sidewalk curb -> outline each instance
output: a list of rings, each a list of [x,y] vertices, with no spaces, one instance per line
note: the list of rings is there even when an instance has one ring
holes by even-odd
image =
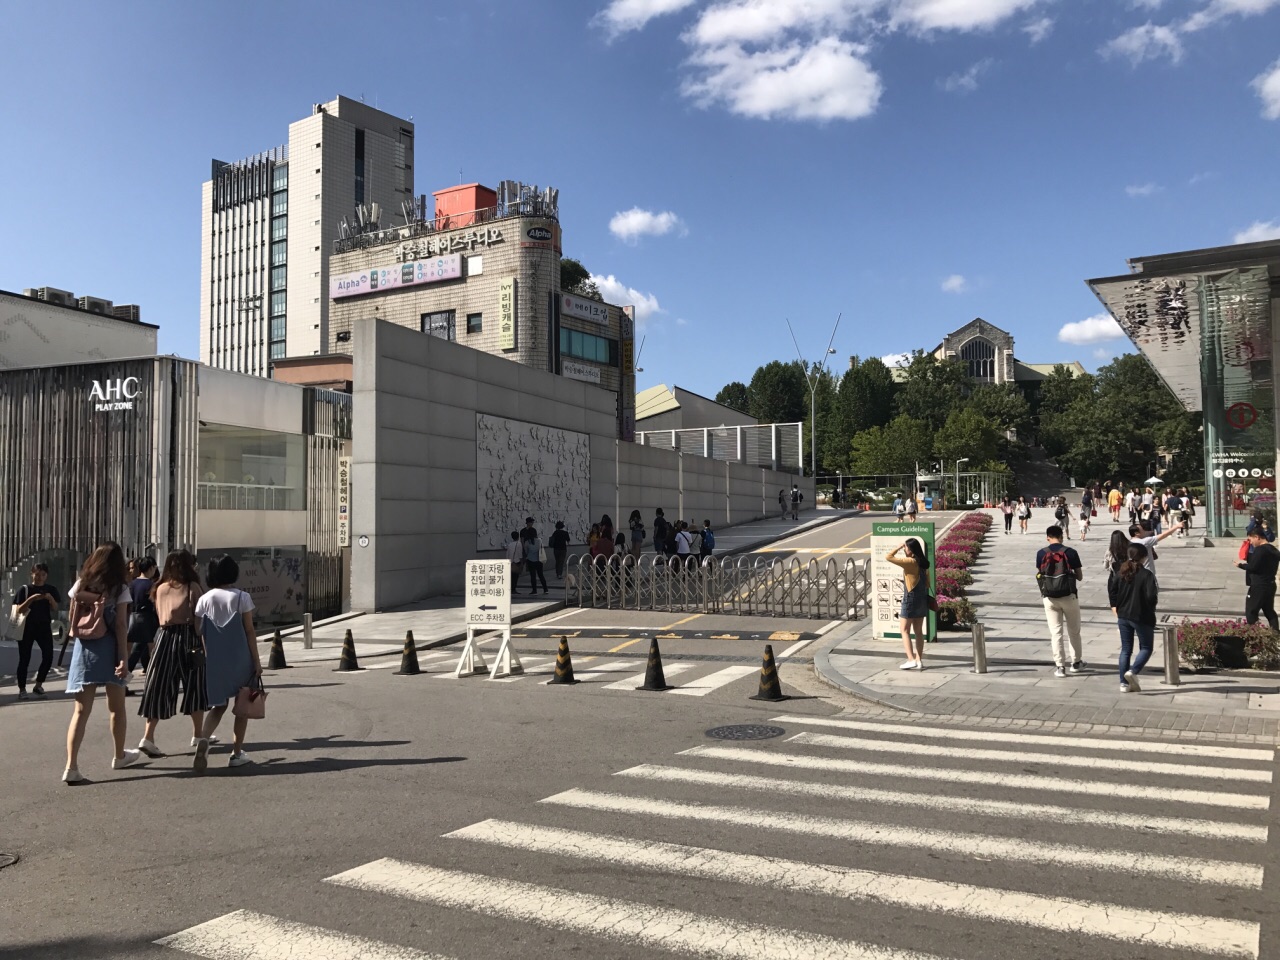
[[[829,655],[838,646],[871,626],[871,620],[853,621],[853,629],[833,631],[831,635],[825,638],[813,654],[813,668],[816,679],[828,686],[867,702],[902,713],[917,716],[925,716],[921,712],[900,705],[848,679],[831,665]]]
[[[785,532],[782,536],[763,537],[743,545],[734,547],[723,552],[717,551],[715,555],[720,558],[738,555],[751,552],[765,545],[777,542],[844,519],[855,514],[847,515],[832,511],[832,516],[817,517]]]

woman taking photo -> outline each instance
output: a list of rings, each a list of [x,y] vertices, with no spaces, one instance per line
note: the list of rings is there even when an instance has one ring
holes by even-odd
[[[74,695],[75,705],[67,736],[67,762],[62,780],[71,785],[85,780],[78,770],[78,755],[98,686],[104,684],[114,746],[113,770],[128,767],[142,756],[137,750],[126,750],[127,718],[125,711],[125,681],[127,677],[127,620],[131,598],[124,555],[118,543],[110,542],[98,547],[84,563],[79,577],[67,593],[70,602],[68,624],[75,643],[67,681],[67,693]]]
[[[248,594],[234,587],[239,575],[238,565],[232,558],[224,555],[210,563],[207,574],[208,590],[196,600],[195,613],[199,620],[206,653],[205,677],[210,712],[205,720],[202,735],[197,741],[193,769],[200,773],[206,769],[210,740],[226,711],[229,702],[235,698],[241,688],[251,686],[262,673],[253,621],[254,603]],[[233,729],[234,737],[229,767],[238,767],[252,762],[243,749],[248,717],[235,716]]]
[[[1145,566],[1148,556],[1147,546],[1132,542],[1128,547],[1125,561],[1114,569],[1108,581],[1109,604],[1117,618],[1121,647],[1118,666],[1121,693],[1140,692],[1138,676],[1153,652],[1158,592],[1156,577]],[[1135,635],[1138,640],[1139,651],[1136,657],[1132,656]]]
[[[178,692],[182,690],[181,713],[191,717],[193,726],[192,747],[202,737],[204,715],[208,707],[205,674],[205,654],[195,613],[196,604],[202,593],[194,558],[188,551],[182,550],[169,553],[158,582],[151,591],[159,627],[138,714],[146,719],[144,735],[138,746],[140,751],[151,757],[165,756],[155,743],[155,732],[159,722],[173,717],[178,709]]]
[[[904,593],[900,609],[900,630],[907,659],[898,669],[923,669],[923,654],[925,639],[923,624],[929,612],[928,573],[929,563],[921,542],[913,537],[909,539],[889,553],[886,559],[903,570]],[[915,630],[917,644],[913,648],[911,630]]]
[[[1031,509],[1024,497],[1020,496],[1017,501],[1015,509],[1015,514],[1018,520],[1021,534],[1027,534],[1028,522],[1031,516]]]

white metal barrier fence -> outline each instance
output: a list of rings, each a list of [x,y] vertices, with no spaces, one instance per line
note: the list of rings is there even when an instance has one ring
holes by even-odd
[[[869,615],[870,598],[867,560],[829,558],[824,562],[751,553],[725,558],[669,558],[653,555],[591,558],[587,556],[570,557],[566,572],[566,597],[569,606],[680,612],[712,613],[830,619],[860,619]]]

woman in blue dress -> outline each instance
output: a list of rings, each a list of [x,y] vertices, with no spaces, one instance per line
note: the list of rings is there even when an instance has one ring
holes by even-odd
[[[904,592],[900,610],[900,630],[907,659],[899,669],[923,669],[923,656],[925,640],[924,622],[929,613],[928,570],[929,562],[922,544],[918,539],[910,538],[888,554],[887,560],[903,570]],[[914,629],[917,643],[913,646],[911,634]]]
[[[198,773],[206,770],[210,739],[227,709],[242,687],[251,686],[262,672],[252,614],[255,605],[247,593],[234,587],[239,575],[238,564],[226,554],[210,563],[206,580],[209,589],[199,597],[194,611],[201,621],[205,652],[205,680],[210,710],[205,719],[202,737],[197,740],[193,767]],[[233,725],[234,738],[229,767],[238,767],[252,762],[243,748],[249,718],[236,716]]]
[[[125,684],[127,677],[128,638],[127,633],[128,612],[132,597],[127,580],[126,562],[119,544],[108,542],[96,548],[83,565],[79,577],[69,591],[69,629],[75,640],[66,691],[75,697],[75,705],[67,736],[67,763],[62,779],[71,786],[84,780],[78,768],[78,755],[99,684],[105,686],[114,749],[113,768],[119,769],[135,763],[141,756],[138,750],[126,750],[127,718],[125,707]]]

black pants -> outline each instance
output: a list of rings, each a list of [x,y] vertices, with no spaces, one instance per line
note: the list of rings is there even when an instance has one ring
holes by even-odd
[[[553,548],[556,577],[561,579],[564,577],[567,554],[567,548]]]
[[[531,594],[536,594],[537,590],[537,583],[540,579],[544,592],[548,590],[547,582],[544,575],[542,562],[526,560],[525,565],[529,572],[530,580]]]
[[[35,678],[35,686],[42,686],[52,663],[52,632],[24,631],[24,635],[18,642],[19,657],[16,672],[17,684],[20,690],[25,690],[27,677],[33,646],[38,645],[41,653],[41,663]]]
[[[130,653],[127,664],[128,671],[133,671],[139,664],[146,670],[150,657],[151,642],[134,642],[131,647]]]
[[[1273,630],[1280,630],[1280,624],[1275,607],[1276,583],[1249,585],[1246,601],[1246,619],[1249,624],[1253,624],[1258,621],[1260,613],[1264,615]]]
[[[1013,518],[1012,512],[1004,515],[1004,524],[1006,533],[1010,533],[1012,528]]]

